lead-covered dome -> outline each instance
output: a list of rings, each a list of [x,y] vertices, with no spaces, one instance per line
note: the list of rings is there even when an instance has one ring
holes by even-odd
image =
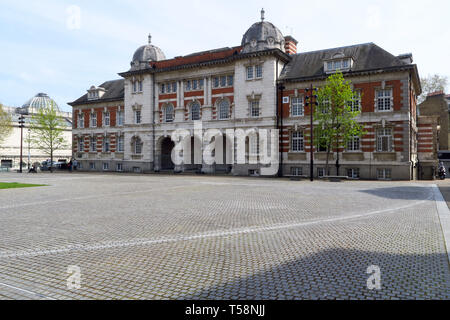
[[[250,27],[244,35],[241,44],[243,48],[241,52],[245,53],[277,48],[285,52],[285,41],[284,37],[279,29],[271,23],[264,20],[264,9],[261,12],[261,21],[254,24]]]
[[[21,108],[18,108],[18,113],[25,114],[32,114],[37,113],[40,109],[49,107],[53,106],[57,111],[60,111],[58,106],[56,102],[45,93],[39,93],[33,97],[26,102]]]
[[[131,64],[132,69],[136,69],[148,67],[148,62],[152,61],[156,61],[165,60],[166,58],[164,54],[160,48],[155,46],[151,44],[151,35],[149,35],[148,40],[148,44],[140,47],[135,51]]]

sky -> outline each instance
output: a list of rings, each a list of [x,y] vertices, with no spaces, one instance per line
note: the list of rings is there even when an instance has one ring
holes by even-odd
[[[0,102],[5,105],[19,107],[38,92],[48,93],[65,112],[72,109],[66,104],[83,95],[91,85],[99,85],[105,81],[121,78],[117,73],[129,70],[132,55],[138,47],[147,43],[148,33],[152,34],[152,43],[161,48],[168,58],[205,50],[240,45],[243,34],[254,23],[260,21],[260,10],[264,7],[266,20],[277,26],[284,35],[291,35],[299,41],[298,52],[304,52],[369,42],[373,42],[395,55],[411,52],[421,77],[437,73],[450,79],[449,53],[450,49],[450,0],[382,0],[356,1],[350,0],[292,1],[240,0],[214,1],[192,0],[188,1],[120,0],[73,1],[57,0],[0,0]]]

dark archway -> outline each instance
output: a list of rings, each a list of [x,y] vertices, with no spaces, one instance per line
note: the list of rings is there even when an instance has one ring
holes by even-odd
[[[175,145],[173,141],[172,141],[170,137],[165,137],[161,143],[161,169],[164,170],[173,170],[174,168],[174,163],[173,163],[171,154],[173,149]]]

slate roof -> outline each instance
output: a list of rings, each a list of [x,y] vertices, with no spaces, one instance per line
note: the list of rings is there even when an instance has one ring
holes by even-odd
[[[87,93],[73,102],[67,103],[72,106],[79,105],[90,104],[114,101],[124,100],[124,79],[114,80],[105,82],[99,86],[105,89],[106,91],[104,95],[101,98],[93,100],[88,100]]]
[[[329,76],[324,72],[324,60],[332,59],[333,55],[341,53],[346,57],[352,57],[354,61],[354,65],[349,73],[355,73],[386,70],[391,71],[395,69],[407,69],[414,68],[415,65],[405,63],[395,56],[373,43],[365,43],[356,45],[316,51],[301,53],[291,56],[292,60],[286,65],[280,77],[280,80],[293,81],[299,81],[325,77]]]

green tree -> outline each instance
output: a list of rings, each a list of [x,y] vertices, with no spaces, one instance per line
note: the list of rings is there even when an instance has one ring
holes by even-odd
[[[329,160],[331,152],[335,149],[337,154],[336,161],[336,175],[339,175],[339,148],[345,148],[350,140],[356,136],[360,137],[365,134],[361,125],[356,121],[356,117],[360,114],[360,110],[352,111],[352,105],[358,101],[362,97],[356,97],[352,90],[350,81],[345,80],[342,73],[339,71],[334,74],[329,76],[324,87],[319,89],[317,95],[318,106],[315,110],[314,115],[315,124],[314,131],[314,143],[319,149],[327,152],[325,174],[327,175],[329,171]]]
[[[53,155],[55,151],[62,149],[67,148],[68,144],[64,137],[64,121],[58,114],[58,110],[55,104],[52,102],[51,104],[39,109],[38,113],[33,116],[30,126],[31,131],[31,135],[30,139],[33,146],[37,149],[41,150],[50,157],[51,164],[53,164]],[[52,172],[52,167],[50,164],[50,169]]]
[[[4,109],[2,104],[0,102],[0,146],[11,133],[12,131],[12,122],[11,115],[5,110]]]
[[[418,102],[419,104],[423,102],[426,98],[428,94],[438,91],[445,91],[446,87],[448,84],[448,78],[445,76],[441,76],[437,74],[433,74],[435,75],[429,75],[420,79],[421,84],[422,88],[422,93],[418,98]]]

